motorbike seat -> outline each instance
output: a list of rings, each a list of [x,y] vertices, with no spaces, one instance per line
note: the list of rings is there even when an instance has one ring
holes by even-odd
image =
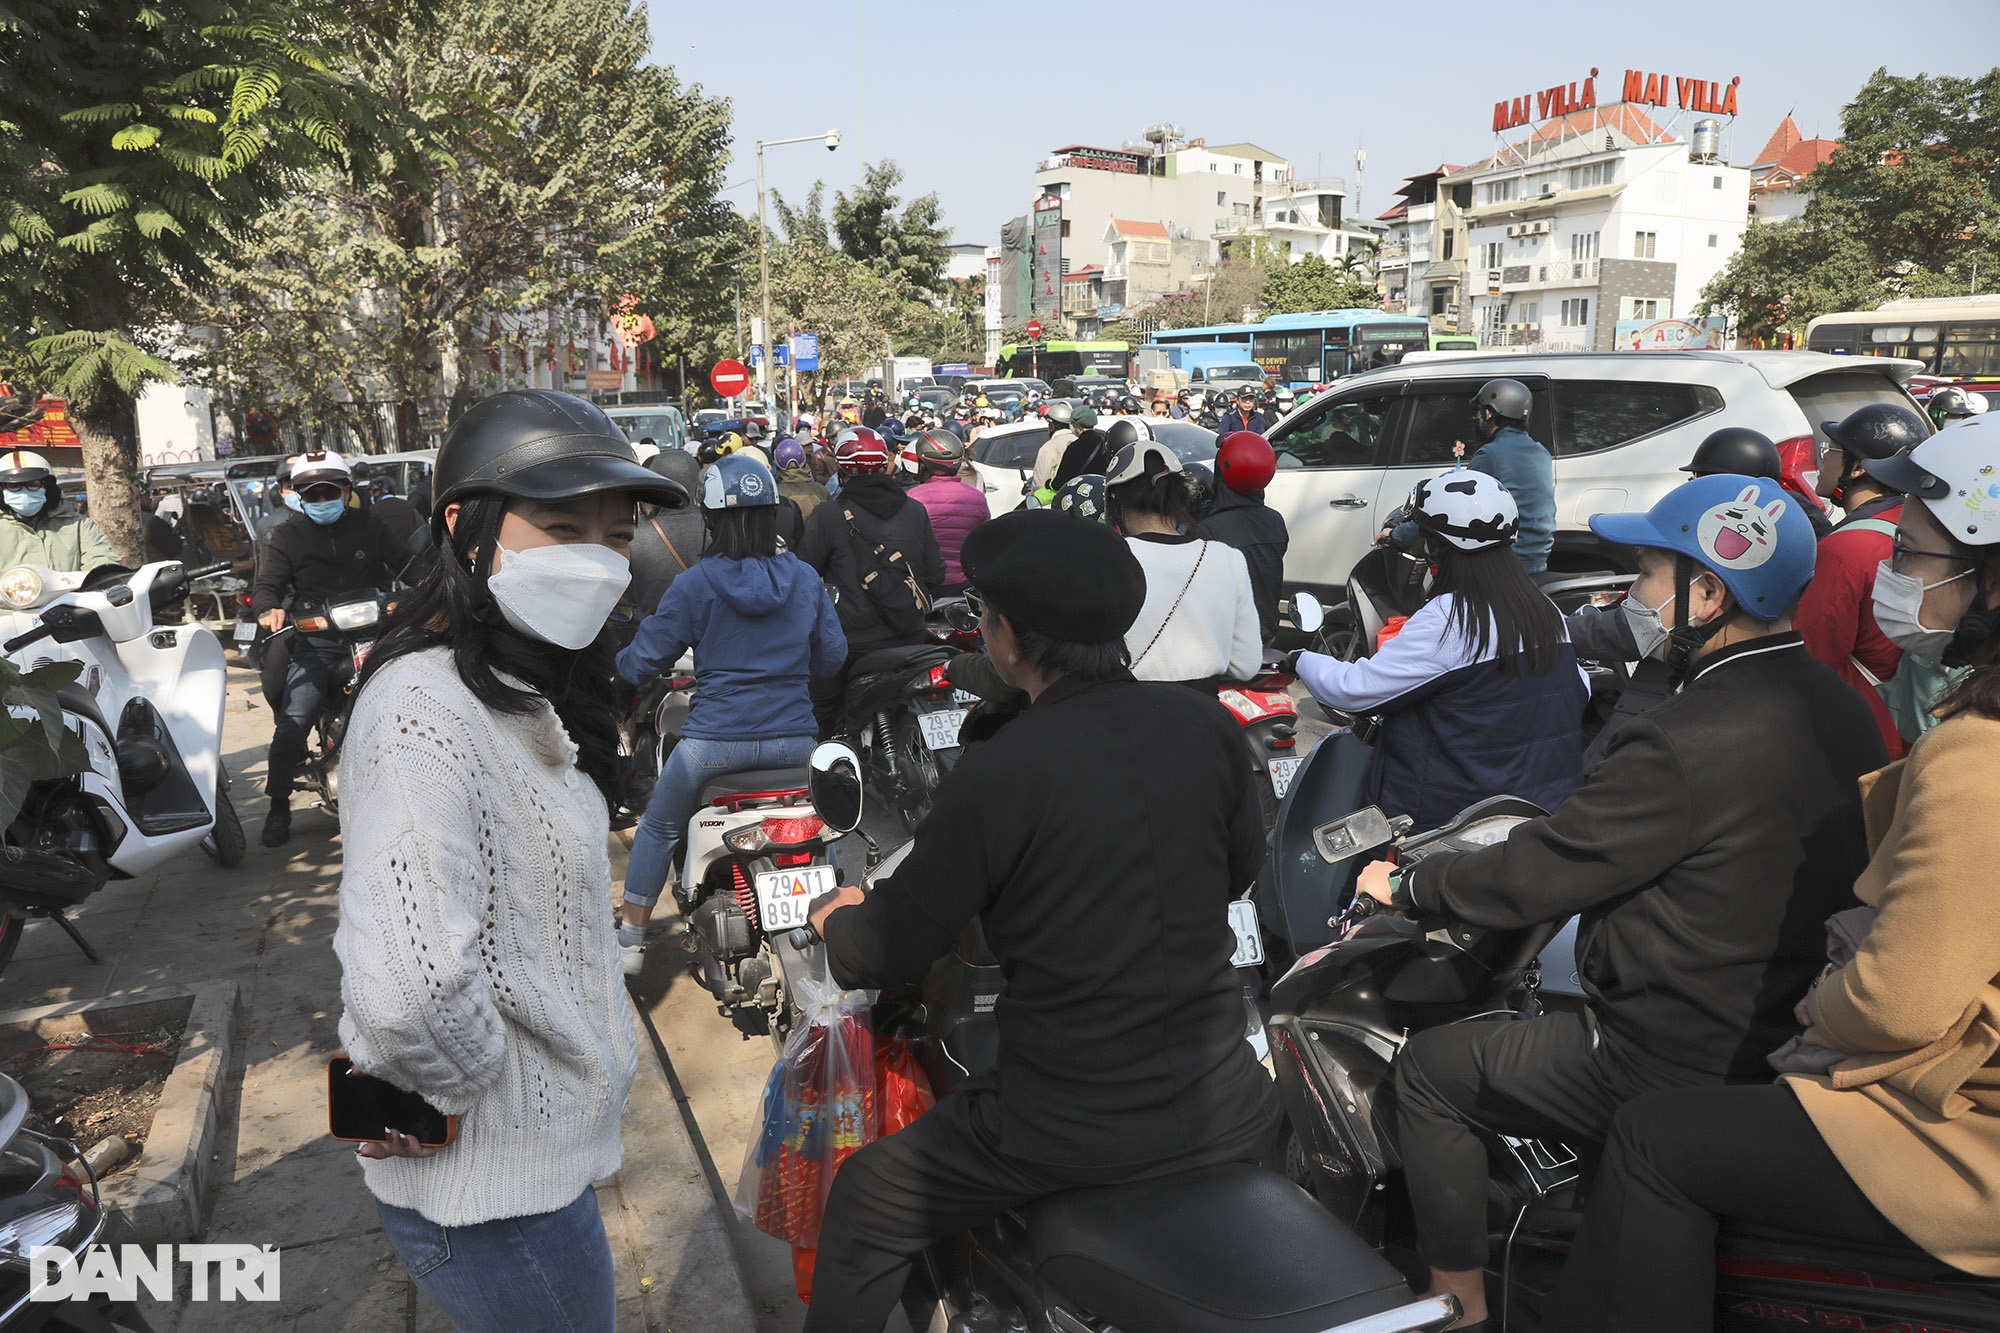
[[[782,791],[805,790],[808,786],[809,770],[804,767],[743,770],[704,781],[701,799],[704,805],[717,796],[768,791]]]
[[[1726,1273],[1733,1264],[1782,1264],[1831,1270],[1844,1274],[1864,1273],[1875,1279],[1975,1293],[1986,1300],[2000,1301],[2000,1278],[1979,1276],[1956,1269],[1912,1245],[1896,1248],[1866,1247],[1843,1241],[1740,1222],[1726,1222],[1717,1239],[1721,1268]]]
[[[1396,1269],[1293,1184],[1274,1173],[1246,1164],[1226,1164],[1117,1186],[1069,1191],[1038,1202],[1025,1210],[1035,1272],[1056,1294],[1123,1328],[1210,1329],[1215,1333],[1313,1333],[1405,1305],[1415,1299]]]
[[[895,645],[868,651],[853,663],[849,675],[852,681],[868,675],[932,665],[949,660],[954,654],[938,645],[926,644]]]

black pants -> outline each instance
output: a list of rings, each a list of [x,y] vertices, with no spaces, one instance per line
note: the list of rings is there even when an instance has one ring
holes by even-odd
[[[991,1089],[969,1088],[946,1097],[906,1129],[868,1145],[843,1164],[835,1178],[823,1220],[805,1333],[880,1333],[901,1298],[912,1259],[936,1239],[968,1231],[1012,1207],[1070,1188],[1115,1184],[1232,1161],[1259,1161],[1276,1125],[1259,1124],[1257,1131],[1241,1142],[1220,1142],[1206,1151],[1143,1167],[1058,1167],[1012,1159],[999,1148],[999,1093]]]
[[[316,641],[294,633],[286,665],[283,701],[274,706],[275,724],[267,762],[266,792],[275,808],[286,805],[312,729],[336,676],[351,660],[351,650],[340,640]]]
[[[1818,1235],[1854,1245],[1915,1253],[1917,1248],[1885,1219],[1854,1184],[1787,1086],[1771,1085],[1664,1090],[1635,1100],[1616,1114],[1611,1140],[1593,1188],[1577,1245],[1567,1263],[1544,1329],[1589,1333],[1705,1333],[1714,1326],[1715,1254],[1719,1218],[1729,1218]]]
[[[1613,1050],[1582,1015],[1563,1011],[1530,1021],[1464,1023],[1418,1032],[1393,1065],[1399,1146],[1423,1255],[1433,1267],[1457,1271],[1483,1268],[1488,1256],[1487,1207],[1488,1157],[1475,1128],[1525,1137],[1558,1139],[1588,1156],[1604,1140],[1618,1107],[1642,1093],[1714,1080],[1639,1053]]]

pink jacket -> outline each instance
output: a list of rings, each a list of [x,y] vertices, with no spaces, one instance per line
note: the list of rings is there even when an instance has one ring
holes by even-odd
[[[908,493],[922,505],[928,514],[944,560],[946,584],[955,587],[965,581],[959,561],[960,550],[967,534],[990,517],[987,501],[978,489],[951,476],[931,478],[911,488]]]

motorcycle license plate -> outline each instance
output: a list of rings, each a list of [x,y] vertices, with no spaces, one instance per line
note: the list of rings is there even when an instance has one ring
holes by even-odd
[[[837,888],[837,875],[833,866],[813,865],[801,868],[760,873],[755,878],[760,921],[764,930],[771,933],[794,929],[808,924],[810,904],[819,896]]]
[[[233,641],[238,644],[245,644],[254,641],[258,626],[256,621],[239,620],[236,624],[233,633]]]
[[[964,708],[918,714],[918,722],[925,743],[932,751],[953,748],[959,745],[959,731],[968,712]]]
[[[979,696],[968,691],[954,688],[952,695],[953,703],[969,708],[977,705],[980,701]]]
[[[1290,783],[1303,762],[1303,757],[1288,757],[1268,760],[1267,765],[1275,796],[1282,800],[1288,791]]]
[[[1231,961],[1234,967],[1249,967],[1261,965],[1265,961],[1256,906],[1251,900],[1231,900],[1228,910],[1229,922],[1236,937],[1236,949]]]

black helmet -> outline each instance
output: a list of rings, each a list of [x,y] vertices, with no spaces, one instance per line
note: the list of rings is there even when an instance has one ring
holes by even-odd
[[[1927,398],[1925,407],[1934,420],[1943,421],[1969,418],[1983,413],[1987,408],[1983,395],[1976,403],[1972,394],[1958,385],[1946,385],[1936,388]]]
[[[1917,414],[1905,407],[1892,403],[1871,403],[1857,409],[1839,422],[1821,422],[1821,429],[1829,441],[1856,461],[1885,459],[1919,444],[1932,433]]]
[[[1781,461],[1774,443],[1762,433],[1746,427],[1727,427],[1709,434],[1697,449],[1689,464],[1680,470],[1698,477],[1723,473],[1779,480],[1781,473]]]
[[[1104,433],[1107,444],[1107,452],[1115,453],[1127,445],[1144,440],[1152,440],[1156,438],[1150,427],[1144,420],[1128,416],[1121,416],[1113,421]]]
[[[481,492],[549,501],[622,490],[668,509],[689,504],[688,489],[641,466],[622,432],[598,407],[574,395],[548,390],[507,390],[477,402],[454,423],[439,450],[433,478],[432,530],[443,541],[443,515],[448,504]]]
[[[1194,510],[1197,516],[1206,517],[1210,512],[1217,493],[1215,474],[1206,463],[1189,463],[1184,465],[1182,473],[1189,486]]]
[[[1483,385],[1472,401],[1475,414],[1481,409],[1490,408],[1496,416],[1506,420],[1526,422],[1532,406],[1532,392],[1527,386],[1514,379],[1494,379]]]

